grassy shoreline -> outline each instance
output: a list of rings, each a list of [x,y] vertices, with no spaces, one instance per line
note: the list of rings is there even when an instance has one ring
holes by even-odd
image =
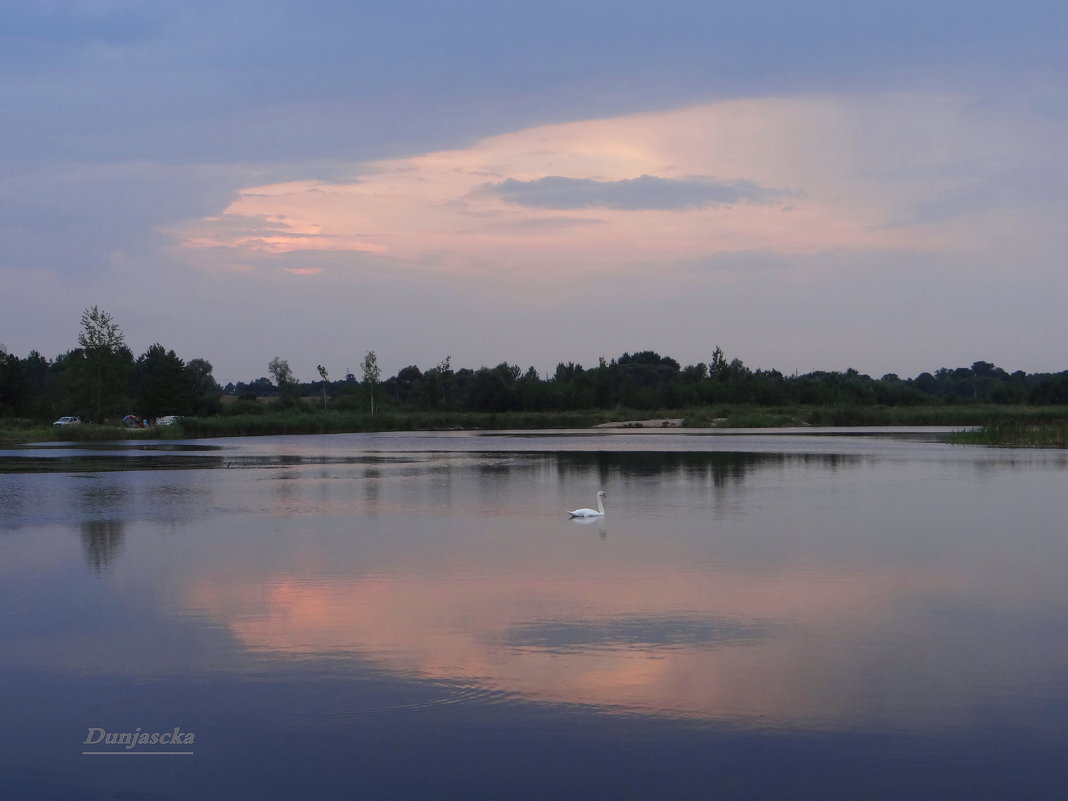
[[[1004,422],[981,426],[975,430],[956,432],[951,436],[950,441],[957,444],[971,444],[995,447],[1048,448],[1068,448],[1068,422],[1059,422],[1031,424],[1018,422]]]
[[[882,407],[775,407],[723,406],[675,410],[641,411],[622,409],[560,412],[453,413],[384,411],[374,415],[348,411],[272,411],[261,414],[233,415],[188,419],[172,426],[133,430],[118,426],[85,424],[77,426],[56,427],[31,421],[0,421],[0,444],[8,445],[32,442],[75,441],[144,440],[392,431],[589,428],[598,424],[639,420],[681,418],[685,428],[755,428],[793,426],[903,426],[934,425],[966,428],[979,426],[979,430],[954,433],[951,441],[987,445],[1032,444],[1037,447],[1065,447],[1065,432],[1068,428],[1068,407],[978,406]]]

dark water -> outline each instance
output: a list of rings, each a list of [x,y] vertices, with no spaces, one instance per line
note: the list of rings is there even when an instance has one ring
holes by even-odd
[[[376,435],[252,439],[130,447],[41,447],[0,452],[0,799],[532,798],[579,799],[1054,799],[1068,794],[1068,453],[993,449],[945,445],[930,431],[891,436],[871,431],[697,435],[647,432],[615,433]],[[95,734],[137,732],[181,733],[181,745],[88,743]],[[608,517],[588,523],[569,521],[564,510],[593,504],[602,487],[608,494]]]

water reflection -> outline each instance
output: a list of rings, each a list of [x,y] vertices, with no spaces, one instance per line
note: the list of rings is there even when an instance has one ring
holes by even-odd
[[[125,526],[120,520],[91,520],[81,523],[81,535],[87,561],[91,569],[98,574],[108,567],[121,550],[125,533]]]
[[[607,536],[607,521],[605,517],[575,517],[568,521],[571,525],[581,527],[588,527],[597,531],[600,537],[604,540]]]
[[[501,577],[379,575],[357,580],[308,581],[291,574],[228,584],[209,578],[189,589],[187,607],[225,625],[249,651],[312,658],[347,655],[398,675],[462,683],[533,700],[675,716],[758,720],[778,726],[923,726],[934,717],[943,725],[960,725],[964,720],[959,702],[982,690],[982,684],[957,677],[953,694],[933,693],[917,679],[910,657],[878,642],[915,598],[939,593],[954,581],[951,576],[868,573],[851,581],[835,581],[803,569],[776,573],[731,571],[686,575],[674,570],[642,576],[621,574],[593,577],[582,571],[547,570],[543,565]],[[867,662],[870,647],[887,661],[879,669]],[[880,695],[891,691],[895,704],[884,709]],[[843,683],[858,690],[857,697],[842,697]],[[858,652],[854,641],[867,642]]]
[[[517,649],[536,649],[554,653],[571,653],[593,649],[617,650],[624,649],[653,649],[695,647],[705,648],[715,645],[749,643],[775,633],[772,625],[741,624],[737,620],[679,616],[675,617],[633,617],[618,619],[608,619],[531,622],[516,625],[501,637],[501,643]]]
[[[111,514],[123,514],[127,513],[130,492],[124,476],[120,475],[116,480],[93,476],[81,476],[80,480],[71,483],[72,495],[70,506],[89,516],[97,516]]]
[[[873,738],[874,781],[889,769],[882,746],[930,737],[957,738],[980,731],[1061,743],[1068,725],[1068,653],[1063,490],[1067,461],[1058,455],[955,450],[932,443],[816,443],[815,452],[773,450],[765,438],[754,451],[701,450],[706,440],[675,436],[668,451],[641,452],[638,441],[603,437],[549,448],[550,437],[532,437],[513,450],[500,438],[450,438],[445,448],[422,439],[336,437],[314,444],[263,441],[187,456],[217,460],[200,468],[55,472],[53,456],[39,472],[0,476],[0,549],[0,678],[45,676],[95,711],[155,681],[126,711],[134,726],[151,717],[161,686],[226,688],[174,705],[203,720],[231,702],[214,742],[256,763],[261,752],[226,739],[228,726],[295,732],[279,762],[300,763],[342,731],[355,753],[386,729],[402,733],[391,743],[421,765],[439,751],[410,745],[418,732],[437,730],[444,740],[473,743],[494,724],[508,732],[518,715],[535,727],[530,737],[580,751],[608,727],[638,719],[685,744],[697,729],[742,734],[789,731],[794,745],[846,734]],[[565,513],[604,488],[612,501],[605,519],[568,520]],[[39,696],[24,721],[44,710],[70,727],[91,725]],[[598,720],[575,732],[562,722],[577,710],[596,710]],[[699,778],[708,756],[702,751],[690,764]],[[486,766],[468,767],[473,787]],[[514,750],[505,771],[523,767]],[[106,681],[116,688],[101,696],[93,689]],[[539,771],[558,762],[531,759]]]

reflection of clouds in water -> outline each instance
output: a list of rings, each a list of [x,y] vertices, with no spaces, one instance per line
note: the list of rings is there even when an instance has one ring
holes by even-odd
[[[520,624],[510,629],[501,639],[501,644],[519,648],[535,648],[560,652],[575,651],[590,648],[650,648],[696,646],[704,647],[737,644],[750,644],[756,640],[773,635],[777,629],[775,625],[742,623],[735,620],[679,616],[681,617],[637,617],[597,620],[531,622]]]
[[[1022,586],[1003,569],[1006,564],[1027,568],[1018,546],[986,523],[1001,507],[1018,516],[1020,489],[1006,486],[1003,505],[987,500],[992,482],[941,517],[950,490],[976,457],[949,462],[833,454],[579,452],[556,453],[355,455],[232,457],[238,469],[40,477],[62,496],[65,530],[81,530],[88,564],[105,572],[126,541],[130,569],[153,554],[144,527],[213,517],[197,542],[191,526],[178,538],[160,538],[190,555],[168,589],[168,600],[237,647],[236,658],[298,663],[313,674],[325,658],[356,673],[371,669],[481,695],[704,719],[760,719],[770,724],[866,727],[965,725],[968,712],[994,698],[998,713],[1027,723],[1008,706],[1002,684],[1045,687],[1051,666],[1065,664],[1058,638],[1033,630],[1036,614],[1027,607],[1004,619],[988,614],[994,586],[1017,600]],[[579,487],[609,491],[613,538],[604,542],[606,519],[567,521],[561,512]],[[912,520],[940,523],[939,538],[909,531]],[[948,615],[946,598],[977,614],[974,620]],[[113,518],[129,524],[125,532],[106,523]],[[697,448],[705,438],[678,439]],[[1033,475],[1019,483],[1034,492]]]
[[[948,715],[950,693],[932,694],[896,650],[885,655],[890,665],[903,665],[906,674],[892,680],[899,707],[889,711],[871,706],[870,684],[884,682],[889,668],[867,664],[869,651],[852,644],[886,628],[914,598],[950,588],[955,579],[935,572],[863,572],[849,580],[829,581],[805,567],[729,571],[629,570],[592,575],[581,566],[531,564],[507,575],[382,575],[353,580],[305,581],[292,576],[254,577],[247,582],[205,579],[188,588],[185,605],[201,616],[222,623],[251,652],[311,658],[346,656],[401,675],[461,683],[536,701],[597,706],[603,709],[711,719],[760,717],[782,725],[870,725],[882,719],[904,726],[928,719],[932,707]],[[956,701],[978,692],[974,684],[956,689]],[[862,690],[856,696],[841,692],[844,685]]]

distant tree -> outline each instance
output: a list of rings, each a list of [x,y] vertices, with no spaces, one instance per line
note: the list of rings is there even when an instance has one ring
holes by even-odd
[[[552,380],[563,383],[568,383],[574,381],[577,375],[583,372],[583,365],[572,362],[565,363],[561,362],[557,364]]]
[[[387,382],[387,389],[392,392],[392,397],[399,403],[406,406],[417,403],[424,383],[423,374],[417,366],[411,365],[401,369],[394,378]]]
[[[616,362],[615,369],[619,391],[619,400],[622,405],[637,409],[667,408],[677,405],[677,394],[675,384],[680,372],[680,366],[675,360],[652,351],[644,351],[633,354],[624,353]]]
[[[123,400],[127,375],[132,364],[132,355],[126,346],[123,333],[111,315],[95,305],[84,310],[81,319],[82,330],[78,337],[82,360],[79,364],[78,377],[83,401],[90,407],[92,420],[102,421],[106,412],[114,411]]]
[[[232,394],[235,394],[244,399],[250,399],[254,400],[260,397],[272,395],[277,393],[277,387],[267,376],[262,376],[250,382],[239,382],[235,385],[227,385],[232,387]]]
[[[113,351],[124,344],[124,336],[120,328],[111,315],[95,305],[84,310],[81,319],[82,331],[79,335],[78,340],[79,346],[87,351],[104,350]]]
[[[19,415],[25,404],[27,392],[27,383],[21,360],[16,356],[7,352],[4,346],[0,343],[0,416],[10,416]]]
[[[295,404],[297,399],[296,394],[297,382],[287,361],[277,356],[268,363],[268,369],[279,391],[281,402],[285,405]]]
[[[205,416],[219,413],[221,409],[221,398],[222,390],[212,374],[213,368],[210,362],[201,358],[193,358],[185,366],[191,382],[194,400],[193,407],[193,413],[198,416]]]
[[[1068,404],[1068,370],[1062,373],[1043,376],[1039,382],[1029,393],[1028,401],[1033,404],[1040,405],[1063,405]]]
[[[467,408],[472,411],[487,412],[497,412],[518,410],[520,403],[516,383],[521,373],[519,366],[502,363],[493,368],[483,367],[473,373],[470,381],[466,383],[464,397]]]
[[[57,378],[53,368],[53,364],[36,350],[32,350],[26,358],[22,360],[20,365],[26,388],[25,405],[19,413],[34,418],[53,416],[57,384]]]
[[[712,358],[708,365],[708,374],[714,378],[718,376],[724,371],[727,366],[727,362],[724,353],[721,348],[717,346],[714,350]]]
[[[534,367],[530,366],[526,372],[515,382],[520,406],[524,411],[540,411],[544,409],[546,404],[546,383],[542,382]]]
[[[451,375],[451,355],[447,355],[435,368],[436,376],[440,390],[442,407],[446,401],[446,385],[448,377]]]
[[[321,378],[322,386],[323,407],[325,412],[327,406],[326,385],[328,378],[328,373],[325,367],[321,365],[317,365],[317,370]]]
[[[173,350],[167,350],[157,343],[148,348],[134,363],[131,395],[135,398],[136,408],[140,415],[153,418],[167,414],[189,415],[193,412],[195,397],[193,376]]]
[[[375,412],[375,402],[374,398],[375,386],[379,382],[380,374],[380,369],[377,363],[376,353],[372,350],[367,352],[362,363],[362,369],[364,381],[369,386],[370,396],[370,405],[372,416]]]

